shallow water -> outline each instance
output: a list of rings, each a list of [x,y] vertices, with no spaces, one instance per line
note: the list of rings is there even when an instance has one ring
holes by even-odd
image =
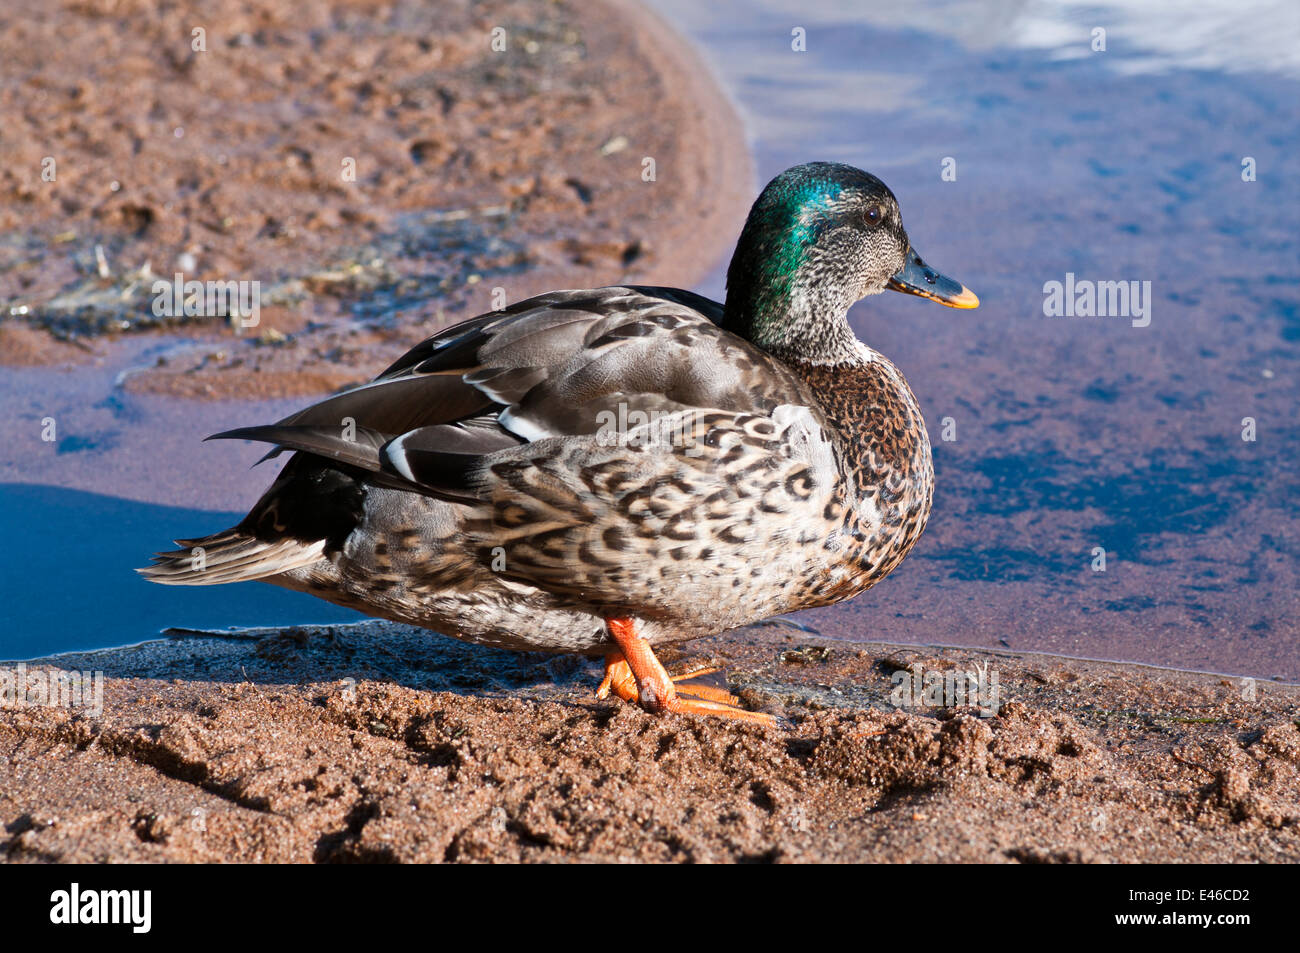
[[[7,531],[10,539],[37,542],[36,546],[0,546],[0,572],[6,580],[22,580],[3,608],[3,655],[7,658],[29,658],[56,651],[75,651],[152,638],[164,628],[203,625],[215,628],[359,621],[362,615],[307,596],[267,585],[227,587],[163,587],[151,584],[128,570],[147,561],[147,554],[166,545],[170,539],[223,528],[241,519],[243,512],[220,513],[148,504],[58,487],[18,484],[5,486]]]
[[[899,364],[922,404],[935,448],[937,491],[929,529],[908,560],[876,589],[847,604],[799,616],[826,635],[1024,649],[1300,680],[1300,489],[1297,456],[1300,349],[1300,202],[1294,185],[1300,168],[1300,7],[1290,3],[1106,4],[935,2],[914,5],[746,2],[698,5],[681,0],[656,0],[652,5],[699,44],[746,117],[762,181],[795,162],[841,160],[875,172],[895,190],[913,244],[930,264],[978,292],[982,308],[962,313],[891,293],[860,303],[851,314],[858,335]],[[1046,316],[1044,284],[1077,279],[1151,281],[1150,319]],[[1093,28],[1106,29],[1106,51],[1090,48]],[[1242,181],[1242,161],[1255,159],[1256,181]],[[1256,420],[1256,440],[1242,440],[1245,417]],[[806,51],[791,50],[795,28],[804,29]],[[955,181],[941,178],[945,158],[955,160]],[[721,270],[706,290],[722,294]]]
[[[799,617],[828,636],[1017,648],[1300,680],[1300,480],[1296,474],[1300,291],[1296,276],[1300,26],[1291,4],[1143,5],[1141,15],[1100,4],[1084,8],[1050,3],[933,3],[862,10],[859,4],[735,2],[705,5],[659,0],[652,5],[699,44],[746,117],[761,179],[811,158],[847,161],[878,173],[897,193],[911,238],[928,262],[978,292],[981,309],[960,313],[894,294],[872,298],[851,314],[859,335],[900,365],[920,400],[934,441],[938,486],[930,527],[911,557],[887,581],[851,603]],[[0,478],[0,493],[7,538],[1,658],[139,641],[166,625],[200,627],[317,622],[357,616],[317,600],[254,583],[205,591],[148,586],[129,571],[174,535],[197,535],[224,527],[266,487],[272,471],[244,469],[261,451],[197,441],[202,434],[283,415],[302,401],[248,405],[170,401],[113,390],[118,370],[185,343],[128,339],[108,364],[68,372],[5,370],[0,413],[12,428]],[[1082,279],[1151,281],[1151,320],[1044,316],[1044,286],[1069,272]],[[132,486],[148,506],[93,494],[97,469],[108,486]],[[56,416],[61,436],[51,445],[39,441],[40,420]],[[1088,48],[1094,26],[1107,28],[1107,51]],[[1243,156],[1256,159],[1257,181],[1241,181]],[[200,498],[224,512],[172,510]],[[1243,417],[1257,420],[1257,440],[1241,440]],[[795,27],[806,30],[807,52],[790,50]],[[940,178],[945,156],[955,160],[955,181]],[[700,290],[721,296],[721,270]]]

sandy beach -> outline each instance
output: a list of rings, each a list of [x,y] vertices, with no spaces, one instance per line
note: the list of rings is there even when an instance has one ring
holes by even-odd
[[[829,641],[789,627],[767,625],[688,644],[664,657],[673,672],[720,664],[714,683],[727,685],[751,706],[782,715],[787,727],[770,729],[681,716],[654,717],[630,705],[593,698],[600,667],[594,661],[486,650],[406,627],[376,622],[343,627],[245,632],[225,639],[191,633],[134,647],[49,660],[60,669],[104,673],[103,714],[37,705],[0,711],[0,855],[13,862],[241,861],[300,862],[652,861],[657,862],[1295,862],[1300,859],[1300,688],[1139,667],[1000,653]],[[900,688],[916,673],[984,674],[982,705],[934,706]]]

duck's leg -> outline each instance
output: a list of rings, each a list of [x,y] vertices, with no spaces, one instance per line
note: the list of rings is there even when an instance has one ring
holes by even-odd
[[[625,700],[636,703],[651,713],[670,711],[679,713],[713,715],[773,726],[776,719],[764,713],[748,711],[737,706],[736,699],[727,692],[705,686],[682,686],[680,695],[676,685],[655,656],[648,643],[635,634],[635,622],[630,617],[607,618],[607,629],[620,650],[608,654],[606,658],[606,674],[597,693],[599,697],[607,697],[611,690]],[[687,677],[701,674],[693,671]],[[685,693],[696,697],[681,697]]]

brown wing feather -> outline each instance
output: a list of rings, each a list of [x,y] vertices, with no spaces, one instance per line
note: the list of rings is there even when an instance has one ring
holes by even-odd
[[[480,473],[492,464],[493,455],[521,443],[595,434],[612,419],[620,426],[637,415],[664,415],[697,409],[766,414],[778,405],[807,403],[801,382],[780,363],[710,321],[722,313],[716,302],[676,289],[614,287],[547,294],[449,328],[411,349],[373,382],[329,398],[281,420],[274,427],[245,428],[216,436],[264,440],[383,473],[385,483],[452,499],[477,498],[485,484]],[[339,437],[346,424],[365,436],[354,453]],[[474,422],[470,433],[445,428]]]

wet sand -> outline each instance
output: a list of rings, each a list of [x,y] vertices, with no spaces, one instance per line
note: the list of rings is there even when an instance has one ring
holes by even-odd
[[[739,121],[686,46],[654,17],[625,0],[589,5],[506,0],[470,8],[451,2],[246,3],[225,0],[203,11],[212,26],[199,51],[180,14],[148,1],[104,17],[89,7],[52,5],[30,15],[0,12],[0,56],[21,81],[0,90],[0,120],[12,149],[0,176],[0,360],[14,366],[104,361],[130,371],[124,391],[194,399],[307,397],[369,378],[406,347],[438,328],[557,286],[585,287],[639,280],[692,285],[739,232],[752,193],[752,174]],[[188,280],[259,282],[261,306],[256,327],[243,328],[219,315],[156,315],[153,283],[179,272]],[[156,329],[196,346],[139,368],[115,342],[123,333]],[[47,159],[54,160],[52,182],[40,177]]]
[[[664,656],[672,672],[722,665],[715,676],[751,705],[783,716],[787,730],[676,716],[653,717],[626,703],[593,698],[600,667],[593,661],[483,650],[407,627],[377,623],[244,633],[227,639],[200,635],[50,660],[63,670],[101,670],[107,675],[102,716],[46,707],[0,710],[0,855],[11,862],[234,861],[332,862],[631,861],[672,862],[1300,862],[1300,689],[1148,668],[1066,661],[1040,656],[826,641],[795,630],[765,626],[691,643]],[[983,718],[976,706],[895,708],[896,672],[982,672],[999,686],[998,714]]]

